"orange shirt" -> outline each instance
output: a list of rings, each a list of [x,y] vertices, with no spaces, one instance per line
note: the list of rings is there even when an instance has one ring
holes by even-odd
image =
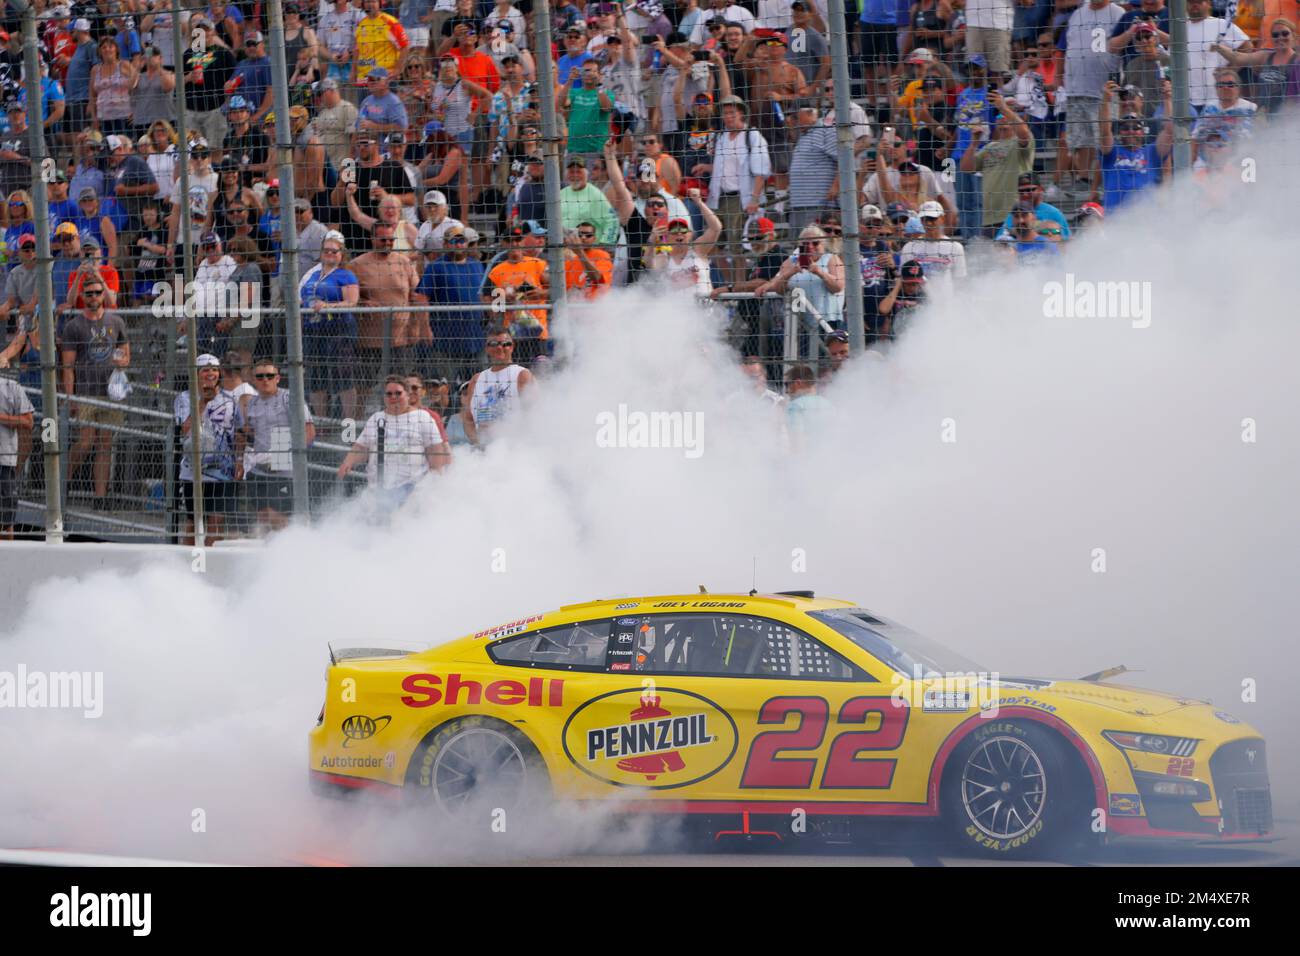
[[[507,259],[503,260],[489,272],[488,279],[498,288],[512,287],[517,291],[526,283],[532,285],[536,291],[528,294],[525,300],[530,302],[543,301],[547,267],[546,263],[540,259],[526,256],[516,263]],[[528,310],[525,314],[530,315],[540,323],[542,330],[542,338],[548,338],[548,313],[544,310]],[[504,313],[505,321],[509,323],[523,317],[518,309]]]
[[[450,53],[457,61],[461,76],[495,93],[500,87],[500,76],[494,61],[490,56],[477,50],[471,54],[463,54],[458,47],[454,47]],[[477,103],[478,112],[486,112],[488,104]]]
[[[68,277],[68,297],[76,309],[85,309],[85,303],[80,291],[86,276],[79,268]],[[120,279],[118,271],[110,263],[98,266],[100,277],[108,289],[115,293],[120,292]],[[107,302],[105,298],[105,308],[107,308]]]
[[[576,254],[566,260],[565,267],[566,289],[570,291],[581,290],[581,294],[588,299],[594,299],[608,291],[612,283],[613,263],[611,256],[602,249],[589,249],[587,254],[601,276],[601,281],[595,284],[591,282],[586,269]]]

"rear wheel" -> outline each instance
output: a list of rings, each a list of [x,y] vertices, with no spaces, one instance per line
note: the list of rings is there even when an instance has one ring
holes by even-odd
[[[536,748],[523,733],[503,722],[483,717],[470,717],[454,721],[438,729],[417,748],[407,783],[450,816],[461,816],[478,812],[525,810],[538,807],[549,793],[549,783],[544,762]]]
[[[1079,805],[1078,794],[1072,791],[1070,765],[1062,744],[1051,732],[1027,722],[993,721],[977,730],[959,747],[945,773],[944,814],[958,841],[994,857],[1027,856],[1065,848],[1076,820],[1070,818]]]

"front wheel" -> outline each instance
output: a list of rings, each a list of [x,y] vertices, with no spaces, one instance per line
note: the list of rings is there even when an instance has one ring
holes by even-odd
[[[1071,792],[1069,768],[1062,743],[1044,729],[1028,723],[995,720],[975,731],[957,750],[945,776],[944,813],[950,828],[960,843],[995,857],[1028,856],[1066,846],[1071,808],[1077,804],[1077,794]]]

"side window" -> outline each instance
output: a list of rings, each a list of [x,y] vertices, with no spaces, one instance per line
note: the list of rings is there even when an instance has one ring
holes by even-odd
[[[610,631],[610,620],[600,620],[547,629],[500,641],[489,647],[489,654],[496,663],[515,666],[526,666],[555,669],[604,671]]]
[[[696,614],[692,615],[656,615],[643,617],[636,631],[632,668],[637,672],[667,674],[671,673],[820,680],[869,679],[833,651],[809,637],[777,621],[752,616]]]

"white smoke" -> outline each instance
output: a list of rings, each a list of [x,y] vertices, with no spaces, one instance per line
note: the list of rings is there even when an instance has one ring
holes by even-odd
[[[96,721],[57,711],[6,711],[0,723],[6,786],[0,790],[0,845],[72,847],[185,858],[270,862],[318,856],[360,861],[430,861],[498,854],[490,836],[408,840],[423,827],[409,816],[359,812],[311,797],[306,788],[305,736],[320,706],[327,646],[439,641],[569,602],[628,594],[805,588],[852,599],[922,630],[1004,674],[1075,677],[1119,662],[1145,670],[1122,681],[1208,697],[1268,736],[1275,807],[1295,810],[1300,787],[1295,701],[1286,685],[1297,668],[1295,571],[1300,562],[1293,488],[1300,471],[1300,419],[1291,385],[1300,336],[1290,308],[1296,194],[1262,175],[1209,217],[1185,185],[1147,213],[1108,222],[1105,238],[1079,238],[1068,260],[1076,278],[1150,282],[1152,320],[1045,318],[1043,286],[1060,272],[1012,272],[980,279],[918,320],[886,361],[856,360],[825,393],[837,411],[826,427],[791,454],[719,341],[717,321],[656,291],[618,291],[575,322],[576,353],[486,454],[461,458],[386,527],[368,526],[347,510],[310,529],[291,529],[249,558],[241,583],[223,588],[173,567],[48,582],[34,589],[0,646],[0,666],[105,671],[105,715]],[[596,443],[598,414],[629,410],[703,413],[703,455],[692,460],[679,449],[610,449]],[[544,854],[642,844],[639,828],[610,839],[599,815],[566,817],[523,849]],[[1257,441],[1243,442],[1243,419],[1255,422]],[[1241,701],[1245,681],[1256,682],[1257,702]],[[204,810],[206,833],[192,832],[194,810]]]

